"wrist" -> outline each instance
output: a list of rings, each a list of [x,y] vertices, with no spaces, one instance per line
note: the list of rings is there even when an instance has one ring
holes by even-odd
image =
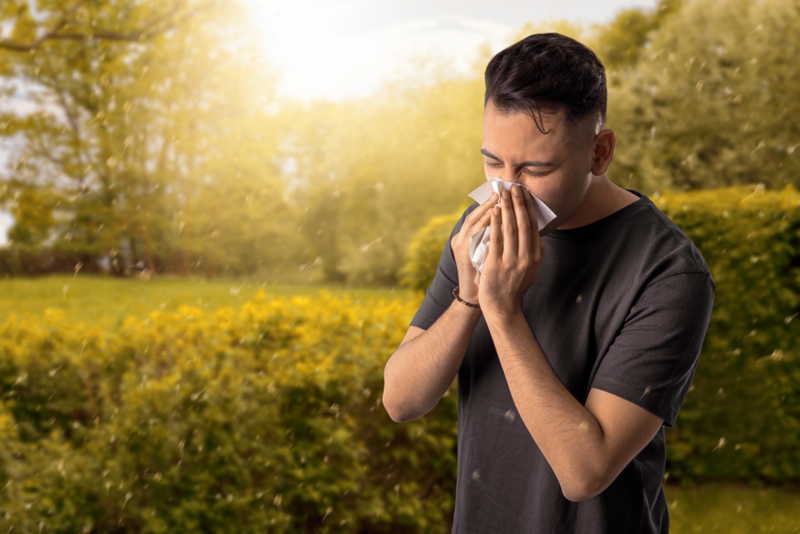
[[[452,291],[452,295],[459,305],[473,309],[480,310],[480,305],[478,304],[478,300],[477,295],[462,295],[459,286],[456,286]]]
[[[521,315],[522,311],[521,307],[518,308],[500,304],[493,304],[489,302],[482,306],[482,310],[487,319],[487,323],[497,321],[501,323],[507,323],[517,315]]]

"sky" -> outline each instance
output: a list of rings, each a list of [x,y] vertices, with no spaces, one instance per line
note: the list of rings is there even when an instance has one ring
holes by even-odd
[[[320,98],[339,99],[370,95],[383,81],[409,74],[409,59],[422,56],[447,64],[454,72],[467,72],[481,44],[487,43],[494,54],[509,44],[510,37],[526,23],[563,19],[584,24],[609,22],[621,9],[633,7],[652,9],[657,0],[562,0],[558,1],[528,0],[343,0],[244,0],[253,6],[252,22],[258,29],[267,61],[282,73],[277,92],[282,96],[302,100]]]
[[[337,0],[243,0],[252,6],[252,24],[263,47],[262,52],[266,62],[281,74],[276,91],[280,97],[306,101],[323,98],[333,100],[363,97],[373,93],[385,82],[415,74],[414,61],[419,58],[445,65],[454,73],[467,73],[481,46],[486,43],[494,54],[509,44],[511,36],[527,22],[539,23],[562,19],[584,24],[609,22],[622,9],[634,7],[653,9],[658,0],[547,0]],[[6,174],[6,163],[16,144],[12,140],[0,138],[0,178]],[[7,244],[7,230],[14,224],[10,213],[0,211],[0,246]],[[22,111],[27,105],[22,101],[0,103]]]

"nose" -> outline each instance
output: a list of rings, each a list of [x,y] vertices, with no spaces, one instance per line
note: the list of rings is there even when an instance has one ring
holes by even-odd
[[[502,169],[493,173],[493,177],[498,178],[506,182],[516,183],[522,185],[522,181],[520,179],[520,171],[515,171],[510,168],[506,167]]]

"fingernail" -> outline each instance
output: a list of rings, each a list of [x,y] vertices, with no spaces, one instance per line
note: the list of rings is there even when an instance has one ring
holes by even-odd
[[[513,194],[518,197],[520,195],[519,188],[520,187],[513,187],[512,190]]]
[[[502,193],[504,199],[508,199],[509,197],[509,195],[508,190],[503,190]]]

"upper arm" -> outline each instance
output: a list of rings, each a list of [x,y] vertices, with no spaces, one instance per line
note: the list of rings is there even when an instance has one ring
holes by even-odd
[[[591,383],[585,406],[596,418],[604,436],[596,468],[587,482],[591,489],[604,490],[613,482],[625,466],[645,447],[662,425],[673,427],[693,378],[713,306],[714,292],[713,280],[705,273],[692,272],[671,275],[648,285],[633,304],[619,332],[600,361]]]
[[[713,282],[706,273],[687,273],[667,277],[648,286],[632,306],[618,333],[601,359],[589,385],[622,398],[662,418],[667,427],[673,427],[695,372],[712,310],[714,295]]]

